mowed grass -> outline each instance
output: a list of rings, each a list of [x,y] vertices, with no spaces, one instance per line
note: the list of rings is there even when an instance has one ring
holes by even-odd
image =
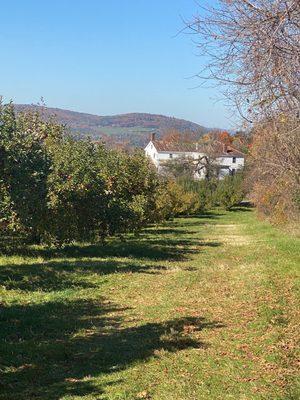
[[[18,255],[0,257],[0,321],[1,325],[0,338],[0,396],[0,400],[59,399],[98,399],[117,400],[146,399],[165,400],[234,399],[299,399],[299,355],[298,351],[299,327],[299,290],[300,240],[257,220],[254,212],[248,209],[238,209],[233,212],[216,211],[200,217],[177,219],[160,226],[147,229],[139,238],[130,237],[124,242],[113,240],[104,247],[93,245],[74,246],[60,251],[36,247],[18,251]]]

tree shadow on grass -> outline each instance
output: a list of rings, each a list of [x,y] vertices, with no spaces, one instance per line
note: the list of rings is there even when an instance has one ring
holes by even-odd
[[[8,245],[3,247],[4,254],[9,255],[16,255],[28,257],[41,257],[47,259],[55,258],[88,257],[92,258],[107,257],[127,257],[152,260],[157,261],[161,260],[176,261],[187,260],[190,254],[195,253],[195,246],[201,246],[200,239],[190,238],[186,238],[187,235],[194,236],[199,232],[189,228],[193,227],[197,227],[201,224],[208,224],[204,221],[200,221],[201,218],[218,219],[221,214],[208,213],[202,215],[191,217],[192,221],[184,221],[184,225],[180,219],[170,221],[156,229],[153,227],[146,228],[137,238],[131,235],[125,236],[125,241],[118,238],[111,238],[104,244],[87,244],[85,243],[68,245],[62,248],[57,248],[42,246],[28,246],[20,238],[10,245],[7,241],[3,241]],[[202,245],[210,246],[210,243]]]
[[[106,254],[104,259],[99,256],[103,254],[102,246],[98,255],[97,252],[98,246],[86,246],[78,248],[78,252],[73,248],[67,250],[71,252],[72,258],[57,258],[47,259],[42,262],[16,263],[0,266],[0,281],[2,286],[7,290],[40,291],[45,291],[47,292],[70,289],[85,289],[99,286],[99,281],[94,284],[95,274],[99,277],[114,274],[135,274],[139,273],[152,275],[156,274],[160,274],[173,267],[171,263],[167,266],[160,264],[161,259],[154,259],[154,263],[143,257],[134,258],[130,256],[120,259],[112,257],[106,258],[111,249]],[[187,249],[183,247],[177,254],[177,257],[182,252],[182,257],[174,258],[174,252],[172,252],[173,258],[166,258],[170,261],[176,261],[184,259],[193,252],[199,252],[199,249]],[[221,244],[218,242],[197,242],[197,247],[216,247]],[[190,271],[195,270],[184,267],[185,271]],[[59,253],[58,257],[63,254]],[[128,252],[123,253],[128,255]]]
[[[191,228],[198,228],[201,226],[209,224],[213,225],[225,214],[220,212],[217,213],[213,212],[206,212],[208,213],[198,214],[192,215],[188,217],[179,217],[172,221],[168,221],[167,223],[163,224],[162,223],[162,227],[166,226],[168,228],[174,231],[175,235],[177,231],[183,230],[187,234],[198,233],[200,231],[192,231]],[[181,229],[184,225],[185,230]],[[184,219],[184,223],[182,222]]]
[[[17,264],[10,264],[0,267],[0,281],[2,286],[7,290],[40,291],[59,291],[69,289],[83,289],[99,287],[99,282],[95,283],[93,281],[94,275],[103,276],[119,273],[124,274],[142,273],[145,274],[160,274],[168,268],[161,265],[154,265],[142,264],[131,261],[99,260],[98,261],[78,258],[72,261],[68,260],[53,260],[41,263]]]
[[[199,339],[199,332],[203,329],[215,329],[224,327],[221,323],[215,321],[209,322],[200,317],[185,317],[162,322],[150,322],[142,325],[137,321],[126,321],[124,314],[127,310],[101,298],[98,302],[89,300],[59,301],[40,304],[13,305],[1,308],[0,319],[2,327],[0,334],[1,366],[1,391],[3,400],[32,399],[58,400],[67,395],[84,395],[105,393],[105,386],[91,380],[104,374],[111,374],[129,368],[131,364],[159,356],[159,351],[175,352],[191,348],[204,348],[208,346]]]
[[[91,394],[105,395],[105,384],[96,384],[92,379],[107,374],[113,376],[110,384],[114,384],[114,372],[124,370],[137,362],[145,361],[152,357],[159,357],[160,351],[175,352],[190,348],[205,348],[206,344],[199,339],[199,332],[203,329],[215,329],[223,327],[221,323],[188,316],[163,322],[150,322],[142,325],[139,321],[126,320],[126,314],[131,311],[101,298],[96,302],[88,299],[71,299],[77,291],[71,290],[68,302],[63,296],[61,301],[51,301],[52,294],[47,295],[48,302],[42,304],[26,303],[26,294],[22,305],[0,306],[0,364],[1,400],[33,399],[58,400],[65,396],[83,396]],[[175,237],[153,237],[147,234],[139,240],[132,238],[126,242],[112,240],[106,246],[96,245],[85,245],[69,246],[64,249],[31,248],[20,251],[20,255],[41,257],[45,260],[35,263],[28,260],[22,264],[3,265],[0,269],[0,282],[9,290],[40,291],[63,291],[76,288],[94,288],[101,291],[101,282],[93,280],[93,274],[105,276],[116,273],[135,273],[158,274],[168,267],[161,265],[160,261],[166,260],[175,262],[189,259],[193,253],[201,251],[202,246],[220,246],[218,242],[202,242],[185,238],[180,234]]]
[[[185,239],[180,235],[176,238],[169,238],[168,235],[164,236],[159,235],[150,237],[148,234],[137,239],[132,237],[127,241],[122,241],[113,239],[104,244],[87,244],[69,245],[61,249],[38,246],[24,247],[14,250],[13,254],[28,257],[41,257],[45,259],[58,258],[76,258],[80,257],[97,258],[113,257],[126,258],[137,258],[141,260],[164,261],[181,261],[188,260],[190,255],[198,252],[194,247],[204,245],[210,246],[210,242],[201,244],[200,239]]]
[[[207,211],[202,213],[189,216],[190,219],[200,219],[216,220],[225,215],[225,214],[220,212],[220,211],[217,213],[213,211]],[[184,218],[186,217],[181,217]]]
[[[252,212],[254,207],[252,206],[235,206],[237,207],[233,207],[228,211],[233,212]]]
[[[144,237],[147,235],[174,235],[175,237],[180,236],[180,237],[188,235],[193,235],[198,233],[197,231],[191,230],[185,230],[174,227],[174,228],[167,226],[165,228],[162,226],[158,226],[160,227],[153,227],[145,229],[141,234],[140,237]]]
[[[27,259],[21,263],[14,263],[0,266],[0,283],[8,290],[43,291],[54,291],[75,288],[81,289],[95,287],[92,276],[94,274],[102,276],[118,273],[124,274],[129,273],[160,274],[169,267],[161,265],[163,261],[168,261],[170,267],[172,262],[186,261],[191,258],[192,254],[198,253],[208,247],[216,247],[222,244],[218,242],[208,242],[185,238],[180,235],[175,238],[169,234],[163,235],[146,235],[138,239],[132,237],[126,242],[112,240],[105,245],[93,244],[71,245],[61,249],[38,247],[29,248],[23,247],[19,249],[18,255],[21,255],[34,258],[38,257],[43,259],[36,262]]]

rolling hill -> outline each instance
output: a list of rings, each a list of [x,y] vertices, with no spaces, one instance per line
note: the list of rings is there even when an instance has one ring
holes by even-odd
[[[128,143],[126,144],[137,146],[144,146],[147,142],[149,138],[150,132],[156,132],[159,136],[168,131],[173,129],[182,132],[193,132],[200,136],[209,131],[210,129],[189,121],[172,117],[162,115],[142,113],[133,113],[109,116],[101,116],[55,108],[34,105],[18,104],[15,107],[18,113],[27,110],[37,110],[46,117],[53,116],[60,122],[67,125],[73,133],[80,137],[90,137],[94,140],[104,139],[106,141]]]

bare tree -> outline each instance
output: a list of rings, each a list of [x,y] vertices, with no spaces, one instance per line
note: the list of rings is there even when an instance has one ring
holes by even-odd
[[[252,197],[261,212],[277,222],[300,220],[300,57],[300,0],[218,0],[216,6],[199,7],[199,14],[186,24],[186,30],[195,35],[200,55],[204,56],[205,67],[198,75],[204,82],[211,80],[221,85],[224,94],[250,124],[253,142],[250,154],[251,161],[248,176],[248,181],[252,190]]]
[[[257,125],[254,129],[251,160],[247,177],[247,181],[252,189],[252,199],[257,206],[259,211],[267,216],[275,222],[285,222],[288,220],[296,223],[300,221],[300,130],[298,118],[287,118],[280,116],[264,123]]]
[[[175,158],[171,160],[167,160],[161,167],[161,171],[162,175],[176,179],[181,178],[195,179],[204,178],[210,180],[218,177],[219,173],[220,166],[217,159],[218,155],[216,151],[213,146],[211,146],[206,143],[206,144],[202,146],[202,150],[206,152],[196,158],[189,156],[182,156]]]
[[[193,179],[196,172],[196,167],[195,162],[193,158],[188,156],[181,156],[170,160],[166,160],[161,166],[161,174],[166,177],[175,179],[182,178],[186,178]]]
[[[215,7],[207,7],[199,6],[199,12],[192,21],[186,22],[186,31],[196,35],[196,41],[200,54],[205,56],[206,67],[197,75],[205,81],[209,79],[222,84],[224,95],[233,102],[243,116],[252,122],[263,115],[268,117],[278,112],[288,113],[299,116],[300,104],[300,0],[219,0]]]

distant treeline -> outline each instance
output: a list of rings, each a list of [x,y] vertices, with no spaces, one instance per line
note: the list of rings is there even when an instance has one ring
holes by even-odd
[[[156,131],[159,135],[170,130],[176,130],[179,132],[197,132],[199,137],[210,130],[192,122],[181,119],[154,114],[144,113],[132,113],[109,116],[102,116],[77,112],[56,108],[50,108],[45,106],[17,104],[14,109],[18,112],[30,111],[34,112],[38,111],[45,119],[54,115],[59,123],[67,125],[71,132],[79,137],[84,138],[90,137],[95,140],[103,139],[109,144],[119,142],[125,142],[129,146],[133,146],[144,147],[147,143],[151,132]]]

